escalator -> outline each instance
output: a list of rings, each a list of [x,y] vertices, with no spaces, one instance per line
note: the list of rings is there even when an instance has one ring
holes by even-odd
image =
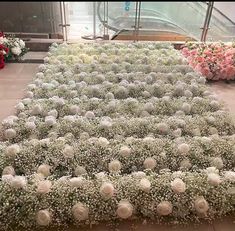
[[[145,40],[170,41],[186,41],[190,40],[199,41],[201,37],[202,31],[207,10],[207,2],[141,2],[140,17],[140,27],[138,33],[138,40]],[[112,39],[132,40],[135,31],[134,27],[136,20],[136,2],[129,2],[128,11],[125,5],[128,2],[109,2],[108,7],[108,22],[103,25],[114,32]],[[225,42],[230,41],[235,38],[235,23],[214,7],[211,18],[209,32],[208,30],[207,41],[223,41]],[[101,22],[105,14],[104,6],[104,2],[99,2],[97,11],[98,16]]]

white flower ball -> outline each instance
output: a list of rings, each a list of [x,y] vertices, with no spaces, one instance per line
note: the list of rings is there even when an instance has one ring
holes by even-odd
[[[48,116],[53,116],[55,118],[59,117],[58,116],[58,111],[55,109],[52,110],[48,112]]]
[[[34,107],[32,109],[31,114],[34,115],[40,115],[42,113],[42,109],[41,105],[37,104],[38,105],[34,105]]]
[[[23,176],[15,176],[12,180],[11,182],[11,186],[16,189],[25,188],[27,184],[27,181],[25,177]]]
[[[157,206],[157,213],[162,216],[166,216],[172,213],[173,207],[171,203],[167,201],[164,201],[160,202]]]
[[[203,198],[205,197],[199,197],[195,200],[194,205],[194,206],[197,212],[201,214],[205,214],[209,209],[209,207],[208,202]]]
[[[6,139],[12,139],[16,137],[16,133],[15,129],[9,128],[10,129],[6,129],[4,133]]]
[[[23,108],[25,108],[23,103],[19,102],[21,103],[18,103],[15,107],[17,111],[21,111],[25,109]]]
[[[50,174],[50,169],[51,167],[50,166],[46,164],[43,164],[39,166],[37,170],[38,175],[39,174],[42,174],[43,176],[48,177]]]
[[[30,99],[32,99],[34,95],[35,94],[31,91],[27,91],[25,96]]]
[[[56,118],[53,116],[46,116],[45,118],[45,122],[48,126],[52,126],[56,124]]]
[[[63,151],[63,155],[66,159],[73,158],[75,153],[74,154],[74,150],[73,147],[69,145],[65,145],[65,147]]]
[[[151,157],[147,157],[149,158],[146,158],[143,164],[145,169],[154,169],[155,168],[157,164],[155,159]]]
[[[109,145],[109,141],[105,138],[103,137],[99,137],[98,142],[99,145],[104,148],[108,146]]]
[[[79,113],[80,111],[80,109],[77,105],[73,105],[69,107],[71,108],[69,109],[71,114],[74,115]]]
[[[191,110],[191,105],[187,103],[183,103],[182,108],[183,111],[187,114],[189,114]]]
[[[84,182],[84,178],[82,177],[74,177],[70,179],[70,185],[75,188],[79,188],[83,186]]]
[[[114,160],[110,162],[108,166],[110,172],[117,172],[121,170],[121,165],[120,161],[116,160]]]
[[[89,209],[81,203],[78,203],[74,205],[72,209],[72,213],[75,219],[79,221],[83,221],[88,219],[89,213]]]
[[[3,169],[2,174],[3,175],[10,175],[14,176],[15,175],[15,171],[13,167],[11,166],[7,166]]]
[[[180,178],[178,178],[174,179],[171,183],[171,187],[172,189],[175,193],[184,193],[186,189],[186,185],[185,184]]]
[[[142,191],[147,192],[149,192],[151,187],[151,183],[148,179],[144,178],[142,179],[141,179],[139,183],[139,187]]]
[[[157,125],[157,129],[163,134],[167,134],[169,130],[169,129],[168,125],[165,123],[158,123]]]
[[[51,187],[52,185],[51,181],[47,180],[42,180],[44,181],[39,181],[37,184],[37,193],[42,194],[46,194],[50,192],[51,191]]]
[[[89,119],[91,119],[95,118],[95,114],[91,111],[87,111],[85,114],[85,117]]]
[[[128,201],[122,200],[124,201],[120,201],[118,204],[118,207],[116,212],[118,216],[119,217],[123,219],[126,219],[132,216],[133,212],[133,207]]]
[[[33,122],[29,121],[25,123],[25,128],[29,130],[35,130],[36,128],[36,124]]]
[[[9,146],[6,148],[5,156],[6,155],[8,157],[13,158],[20,152],[20,148],[18,144],[14,144]]]
[[[112,183],[105,182],[101,185],[100,189],[100,193],[101,195],[104,199],[108,199],[112,197],[113,197],[114,193],[114,187]]]
[[[85,168],[81,166],[77,166],[74,172],[75,175],[78,176],[85,174],[86,174],[86,169]]]
[[[131,149],[127,146],[122,146],[120,149],[119,154],[123,157],[129,157],[131,153]]]
[[[188,154],[189,150],[190,150],[190,146],[188,144],[184,143],[178,145],[178,150],[180,154]]]
[[[235,172],[233,171],[225,171],[224,177],[226,180],[234,183],[235,181]]]
[[[51,220],[51,215],[49,211],[45,209],[46,210],[41,210],[37,212],[36,217],[36,221],[38,225],[43,226],[48,226],[50,224]]]
[[[215,173],[209,173],[207,179],[209,184],[213,186],[217,186],[222,182],[219,175]]]
[[[221,158],[220,157],[216,157],[211,160],[211,165],[217,168],[218,169],[222,169],[223,167],[223,162]]]

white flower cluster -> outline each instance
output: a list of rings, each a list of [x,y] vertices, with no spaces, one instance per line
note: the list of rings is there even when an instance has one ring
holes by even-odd
[[[5,140],[0,143],[0,168],[2,177],[0,183],[1,202],[0,207],[0,229],[34,230],[39,226],[62,226],[72,222],[79,225],[100,223],[105,220],[148,218],[163,222],[198,222],[199,218],[211,219],[234,212],[235,178],[235,127],[230,116],[216,96],[207,89],[204,78],[192,71],[183,58],[169,43],[140,43],[130,44],[116,43],[102,44],[94,43],[69,45],[65,43],[60,45],[53,44],[44,60],[45,64],[40,65],[34,82],[28,86],[24,99],[16,105],[16,115],[7,117],[2,124],[2,135]],[[15,55],[20,52],[13,49]]]

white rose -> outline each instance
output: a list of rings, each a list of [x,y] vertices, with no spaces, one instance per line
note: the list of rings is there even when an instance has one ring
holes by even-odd
[[[73,147],[69,145],[65,145],[65,147],[63,151],[63,156],[68,159],[71,158],[75,157],[74,156],[74,151]]]
[[[39,181],[37,184],[37,193],[41,194],[45,194],[50,192],[52,184],[51,181],[47,180],[42,180],[44,181]]]
[[[108,129],[108,128],[112,127],[112,122],[107,120],[102,120],[100,123],[100,127],[104,129]]]
[[[209,184],[213,186],[217,186],[222,182],[219,175],[215,173],[209,173],[207,179]]]
[[[145,173],[141,171],[136,171],[138,172],[133,172],[132,174],[134,178],[139,179],[141,179],[147,176],[146,175]]]
[[[110,172],[116,172],[120,171],[121,167],[121,165],[120,161],[116,160],[114,160],[110,162],[108,166]]]
[[[191,109],[191,105],[187,103],[183,103],[182,108],[182,109],[186,114],[190,113]]]
[[[171,186],[172,190],[176,193],[181,193],[185,192],[186,188],[186,186],[184,182],[179,178],[174,179],[171,183]]]
[[[140,189],[145,192],[149,192],[151,187],[151,183],[148,179],[144,178],[140,180],[139,185]]]
[[[157,164],[155,159],[151,157],[147,157],[149,158],[146,158],[143,164],[145,169],[154,169],[155,168]]]
[[[41,105],[37,105],[39,104],[35,105],[32,109],[31,114],[34,115],[40,115],[42,111],[42,109]]]
[[[195,200],[194,205],[195,208],[198,213],[204,214],[208,211],[209,207],[208,202],[203,198],[205,197],[199,197]]]
[[[86,169],[85,168],[81,166],[77,166],[74,172],[76,176],[80,176],[81,175],[86,174]]]
[[[75,188],[79,188],[83,186],[84,182],[84,178],[82,177],[74,177],[70,179],[70,185]]]
[[[31,91],[27,91],[26,93],[26,97],[31,99],[32,97],[33,99],[34,93]]]
[[[46,116],[45,118],[45,122],[48,126],[52,126],[56,124],[56,118],[52,116]]]
[[[6,129],[4,133],[6,139],[12,139],[16,137],[16,133],[15,129],[9,128],[10,129]]]
[[[129,157],[131,152],[131,149],[127,146],[122,146],[120,149],[119,154],[123,157]]]
[[[109,199],[109,198],[113,197],[114,193],[114,185],[113,187],[112,183],[108,183],[106,182],[102,184],[100,188],[100,192],[101,196],[105,199]]]
[[[182,134],[182,130],[179,128],[177,129],[172,132],[173,136],[177,138],[177,137],[181,137]]]
[[[28,121],[28,122],[25,123],[25,128],[29,130],[35,130],[36,128],[36,124],[33,122]]]
[[[8,157],[13,158],[20,152],[20,148],[18,144],[14,144],[9,146],[6,148],[5,156],[6,155]]]
[[[75,219],[79,221],[87,220],[88,218],[89,213],[89,209],[86,207],[81,203],[78,203],[74,205],[72,209],[72,213]]]
[[[231,182],[235,182],[235,172],[233,171],[225,171],[224,178],[225,176],[225,179]]]
[[[72,105],[72,107],[71,105],[69,109],[71,114],[74,115],[79,113],[80,112],[80,108],[76,105]]]
[[[51,167],[50,166],[46,164],[43,164],[39,166],[37,170],[38,175],[39,174],[42,174],[43,176],[48,177],[50,174],[50,169]]]
[[[158,123],[157,125],[157,129],[163,134],[167,134],[169,130],[169,129],[168,125],[165,123]]]
[[[167,201],[163,201],[157,205],[157,212],[159,215],[166,216],[172,213],[173,207],[171,203]]]
[[[85,114],[85,117],[89,119],[91,119],[95,118],[95,114],[91,111],[87,111]]]
[[[107,147],[109,145],[109,141],[107,139],[103,137],[99,137],[98,142],[98,144],[102,147]]]
[[[51,215],[49,211],[47,210],[41,210],[37,212],[36,217],[36,221],[38,225],[43,226],[48,226],[50,224],[51,220]]]
[[[205,172],[208,174],[211,173],[219,173],[219,170],[214,167],[210,167],[206,168]]]
[[[15,171],[13,167],[11,166],[7,166],[3,169],[2,174],[3,175],[10,175],[14,176],[15,175]]]
[[[223,167],[223,162],[221,158],[220,157],[216,157],[211,160],[211,164],[212,166],[217,168],[218,169],[222,169]]]
[[[11,186],[16,189],[24,188],[27,184],[27,181],[25,177],[23,176],[16,176],[12,179],[11,184]]]
[[[123,219],[126,219],[132,216],[133,211],[133,207],[128,201],[122,200],[124,201],[120,201],[118,204],[118,207],[116,212],[118,216],[119,217]]]
[[[149,145],[150,144],[151,144],[156,140],[152,137],[145,137],[143,140],[143,142]]]
[[[179,153],[183,154],[187,154],[189,152],[190,148],[188,144],[184,143],[183,143],[179,145],[178,144],[178,149]]]
[[[21,53],[22,52],[20,47],[16,46],[16,47],[11,48],[11,51],[14,55],[19,56]]]
[[[19,102],[21,103],[18,103],[15,107],[17,111],[21,111],[25,109],[23,108],[25,108],[23,103]]]
[[[48,112],[48,116],[53,116],[55,118],[59,117],[58,116],[58,111],[55,109],[52,110]]]

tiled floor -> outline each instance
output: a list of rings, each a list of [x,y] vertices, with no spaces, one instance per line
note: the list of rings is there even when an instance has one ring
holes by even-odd
[[[6,65],[4,69],[0,70],[0,121],[2,121],[5,117],[14,113],[14,107],[17,103],[24,95],[24,91],[28,83],[32,81],[32,77],[33,78],[37,71],[38,64],[23,64],[11,63]],[[92,228],[92,231],[158,231],[222,231],[235,231],[235,215],[231,218],[225,218],[221,221],[219,220],[215,221],[212,225],[206,224],[200,226],[196,228],[193,228],[192,225],[185,227],[181,227],[177,226],[169,228],[170,227],[156,225],[135,223],[131,222],[122,223],[122,225],[115,227],[117,228],[109,227],[109,228],[102,225]],[[228,84],[220,82],[208,84],[210,88],[216,92],[219,98],[225,102],[231,113],[235,116],[235,83]],[[91,229],[84,228],[79,230],[83,231],[87,231]],[[77,228],[72,228],[67,231],[73,231],[77,230]]]

